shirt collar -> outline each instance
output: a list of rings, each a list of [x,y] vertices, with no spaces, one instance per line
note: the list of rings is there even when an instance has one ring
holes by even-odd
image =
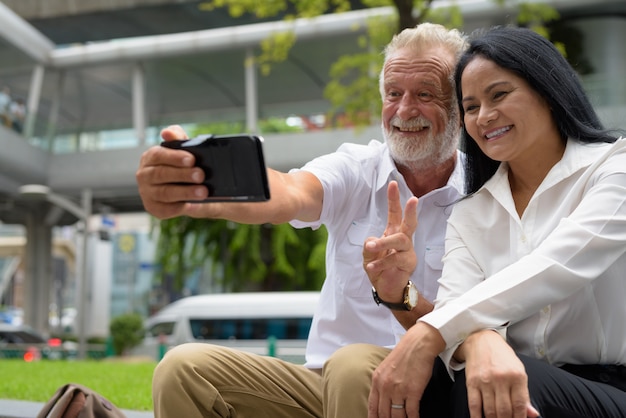
[[[377,192],[383,189],[386,190],[388,183],[392,180],[398,181],[402,176],[397,169],[393,160],[390,154],[388,144],[384,142],[382,150],[382,161],[380,165],[380,169],[377,180],[376,189]]]
[[[605,153],[612,144],[606,143],[582,143],[579,141],[568,139],[563,157],[553,166],[537,191],[547,188],[570,176],[577,171],[589,167],[598,159],[601,154]],[[507,191],[509,190],[508,175],[508,164],[505,162],[500,165],[491,179],[487,181],[483,187],[488,190],[493,194],[501,187],[505,187]]]
[[[382,156],[382,160],[376,186],[376,191],[386,190],[389,182],[393,180],[404,182],[402,174],[398,170],[390,154],[388,144],[384,143]],[[454,169],[445,186],[436,190],[442,190],[451,187],[460,195],[463,193],[464,187],[464,168],[465,154],[458,150],[457,151],[457,157]]]

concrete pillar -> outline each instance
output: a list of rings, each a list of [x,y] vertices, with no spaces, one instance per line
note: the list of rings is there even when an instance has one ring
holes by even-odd
[[[61,69],[58,74],[54,94],[51,105],[50,113],[48,119],[48,124],[46,134],[46,138],[48,142],[47,148],[51,153],[54,148],[54,139],[56,135],[56,130],[61,103],[63,89],[64,87],[66,71]]]
[[[133,68],[132,81],[132,109],[133,125],[139,146],[144,145],[146,140],[146,117],[145,94],[145,72],[142,63],[138,62]]]
[[[23,134],[27,138],[32,138],[34,131],[34,126],[38,110],[45,71],[43,65],[36,65],[33,70],[26,107],[26,115]]]
[[[36,206],[27,214],[26,231],[27,238],[25,256],[26,260],[25,291],[26,299],[25,303],[24,316],[25,323],[45,335],[49,335],[49,324],[48,320],[51,290],[52,272],[52,227],[44,223],[46,202]]]
[[[258,133],[258,95],[257,72],[256,58],[252,49],[249,47],[246,51],[246,56],[244,65],[245,69],[245,73],[246,119],[246,128],[248,132],[254,134]]]
[[[88,256],[89,240],[89,221],[92,211],[92,190],[87,188],[82,190],[82,204],[81,208],[82,212],[83,233],[81,239],[81,246],[77,264],[77,284],[76,289],[77,307],[78,359],[87,359],[87,335],[88,331],[87,327],[90,321],[88,315],[88,311],[90,295],[89,264]]]

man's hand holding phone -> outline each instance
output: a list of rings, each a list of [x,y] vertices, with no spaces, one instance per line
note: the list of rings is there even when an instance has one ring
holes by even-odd
[[[204,173],[204,179],[203,184],[208,188],[208,196],[201,200],[194,199],[193,202],[259,202],[269,200],[269,188],[262,146],[262,137],[244,134],[235,135],[201,135],[192,139],[164,141],[161,145],[168,148],[187,151],[193,154],[195,158],[195,166],[200,167]]]
[[[136,175],[139,191],[145,210],[160,219],[166,219],[184,215],[194,217],[221,218],[223,209],[221,204],[203,205],[205,204],[188,203],[202,201],[210,198],[209,189],[204,185],[206,168],[198,167],[193,153],[169,148],[165,146],[153,146],[143,153]],[[165,143],[187,138],[186,132],[179,126],[175,125],[164,129],[161,134]],[[264,187],[267,183],[267,178],[262,182]],[[262,174],[266,175],[264,164]]]

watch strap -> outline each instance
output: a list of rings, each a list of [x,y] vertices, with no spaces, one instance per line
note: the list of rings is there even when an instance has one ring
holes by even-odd
[[[377,305],[381,305],[381,304],[392,310],[406,311],[410,311],[411,310],[404,301],[402,302],[394,303],[385,301],[380,298],[375,288],[373,286],[372,289],[372,294],[373,298]]]

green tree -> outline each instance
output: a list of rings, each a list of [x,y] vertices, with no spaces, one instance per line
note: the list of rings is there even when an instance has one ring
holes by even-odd
[[[223,220],[194,219],[186,217],[179,217],[160,222],[160,232],[157,250],[157,258],[162,266],[160,275],[169,275],[173,277],[176,289],[181,289],[186,278],[196,271],[201,270],[216,283],[221,284],[225,291],[266,290],[318,290],[325,277],[325,246],[327,235],[324,227],[314,231],[309,229],[294,229],[289,224],[273,225],[268,224],[260,225],[239,224]]]
[[[141,315],[135,313],[118,316],[112,319],[110,325],[110,332],[112,340],[112,343],[115,354],[119,356],[125,354],[130,349],[138,345],[142,341],[143,321]]]
[[[329,121],[335,119],[338,114],[343,116],[335,125],[340,125],[344,121],[357,126],[370,125],[378,118],[381,106],[378,87],[378,75],[382,66],[382,56],[380,52],[394,34],[425,21],[439,23],[452,28],[460,28],[464,25],[460,8],[455,4],[449,7],[437,8],[432,7],[433,0],[363,0],[359,1],[343,0],[274,0],[270,2],[259,2],[255,0],[209,0],[204,3],[204,10],[210,11],[216,8],[227,8],[231,16],[235,18],[248,14],[264,19],[273,17],[288,20],[299,18],[310,18],[324,14],[343,12],[356,8],[395,7],[396,13],[392,17],[370,19],[366,33],[357,40],[360,51],[340,57],[330,68],[330,80],[324,90],[324,95],[331,104],[328,114]],[[510,0],[492,0],[495,7],[502,7],[508,4],[516,4],[517,10],[506,23],[530,27],[548,38],[546,23],[559,18],[558,12],[552,6],[530,2],[514,3]],[[293,32],[275,33],[261,42],[259,55],[255,58],[262,74],[269,73],[273,64],[286,60],[293,45],[297,40]],[[566,52],[563,47],[557,44],[561,51]]]

